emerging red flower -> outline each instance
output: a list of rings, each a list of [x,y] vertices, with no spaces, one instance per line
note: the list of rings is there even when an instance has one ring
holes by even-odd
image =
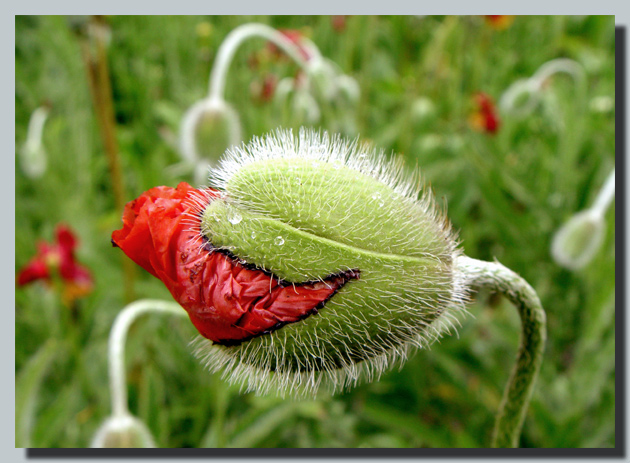
[[[38,254],[26,264],[19,272],[17,278],[17,286],[22,286],[38,280],[43,280],[50,284],[57,275],[63,283],[62,299],[69,304],[75,300],[90,293],[93,286],[93,281],[89,270],[79,264],[75,259],[74,252],[78,244],[77,240],[71,229],[64,225],[58,225],[56,231],[56,243],[50,244],[43,242],[38,243]]]
[[[471,126],[478,131],[484,131],[488,133],[493,134],[497,132],[500,125],[500,121],[496,107],[491,98],[486,94],[481,92],[474,95],[474,101],[476,106],[475,110],[469,119]]]
[[[123,217],[123,228],[112,233],[112,243],[123,250],[131,259],[164,283],[174,298],[186,311],[200,334],[216,343],[234,345],[256,336],[267,333],[313,314],[350,279],[359,277],[352,271],[333,275],[321,281],[290,284],[269,273],[242,262],[228,252],[215,248],[200,232],[200,209],[218,196],[218,192],[210,189],[198,190],[183,182],[176,188],[162,186],[151,189],[126,205]]]
[[[514,19],[514,15],[485,15],[486,22],[494,28],[498,30],[502,30],[507,28],[513,23]]]

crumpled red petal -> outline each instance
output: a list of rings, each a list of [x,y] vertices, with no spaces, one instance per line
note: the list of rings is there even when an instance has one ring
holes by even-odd
[[[214,190],[197,190],[182,181],[177,188],[155,187],[126,205],[123,217],[123,228],[112,233],[112,242],[123,250],[131,259],[164,282],[176,301],[187,311],[193,324],[203,336],[217,343],[231,345],[274,330],[286,324],[298,321],[317,311],[342,286],[351,278],[358,278],[358,272],[349,271],[334,275],[322,281],[293,284],[287,283],[262,270],[247,268],[231,255],[216,249],[200,235],[199,201],[209,202],[218,195]]]

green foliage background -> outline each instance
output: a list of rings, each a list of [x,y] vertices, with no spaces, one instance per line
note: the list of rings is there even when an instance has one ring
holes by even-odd
[[[614,164],[614,111],[596,111],[591,104],[596,97],[614,98],[614,17],[518,17],[504,30],[495,29],[482,17],[347,17],[344,30],[336,31],[331,17],[200,17],[108,16],[111,34],[108,50],[121,159],[129,201],[154,185],[173,185],[191,178],[167,168],[181,161],[171,141],[187,108],[206,95],[210,68],[222,39],[237,25],[255,20],[280,28],[299,29],[361,86],[361,97],[356,110],[322,105],[322,128],[372,141],[374,145],[402,155],[411,169],[418,165],[458,231],[465,252],[473,258],[496,259],[525,277],[537,291],[547,312],[549,337],[544,363],[522,435],[523,447],[614,447],[615,271],[614,209],[608,210],[606,241],[589,267],[575,273],[562,269],[551,259],[549,249],[554,231],[574,213],[590,205]],[[114,207],[110,177],[91,101],[79,41],[70,26],[83,18],[16,16],[16,154],[24,143],[30,114],[45,101],[53,107],[42,138],[50,166],[38,181],[24,176],[16,159],[16,272],[35,254],[38,239],[51,240],[56,223],[68,223],[80,237],[79,259],[94,272],[95,291],[80,302],[74,319],[57,294],[38,284],[16,290],[16,446],[49,447],[84,447],[110,412],[106,352],[108,331],[123,304],[121,252],[111,247],[110,232],[120,227],[121,212]],[[154,314],[140,319],[132,328],[127,346],[128,378],[131,411],[145,421],[161,447],[487,447],[494,418],[516,351],[519,322],[515,310],[502,298],[480,293],[456,334],[413,356],[401,370],[386,374],[380,381],[337,396],[299,402],[243,394],[197,364],[187,345],[197,333],[188,321]],[[251,66],[250,56],[264,56],[264,40],[248,41],[237,54],[229,74],[226,97],[242,118],[244,141],[280,126],[297,127],[291,113],[251,94],[267,74],[294,76],[297,68],[287,60],[263,60],[258,69]],[[567,76],[555,76],[544,89],[541,104],[523,121],[501,113],[502,125],[495,135],[473,131],[468,121],[475,92],[483,91],[497,101],[513,81],[530,76],[544,63],[559,56],[574,59],[584,67],[588,84],[581,91]],[[161,282],[137,268],[136,297],[171,298]],[[431,99],[435,111],[426,118],[414,114],[414,102],[422,96]]]

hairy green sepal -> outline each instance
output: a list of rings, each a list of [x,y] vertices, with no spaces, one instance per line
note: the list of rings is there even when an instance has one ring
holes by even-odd
[[[440,330],[433,323],[452,301],[454,243],[440,221],[431,215],[421,202],[411,200],[377,179],[344,166],[296,157],[255,162],[243,167],[227,182],[224,195],[210,203],[202,215],[203,233],[215,247],[227,250],[243,261],[270,272],[280,279],[295,283],[316,280],[350,269],[360,270],[360,278],[349,282],[315,315],[229,349],[236,350],[242,361],[271,370],[290,371],[332,370],[387,353],[391,348],[409,342],[420,345],[434,339]]]

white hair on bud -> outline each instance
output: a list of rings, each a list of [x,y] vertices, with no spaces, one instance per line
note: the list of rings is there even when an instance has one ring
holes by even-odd
[[[282,130],[229,150],[218,168],[211,170],[210,186],[228,194],[230,180],[242,169],[252,163],[296,158],[341,166],[373,178],[391,189],[397,196],[396,214],[390,214],[392,230],[406,230],[396,235],[398,240],[391,249],[380,239],[380,253],[369,247],[372,257],[387,272],[369,275],[347,285],[356,285],[369,280],[368,295],[357,289],[350,304],[341,294],[331,297],[320,314],[233,346],[213,345],[211,341],[201,337],[194,341],[196,355],[214,372],[221,372],[227,381],[241,385],[242,390],[263,394],[274,392],[280,395],[305,396],[313,395],[322,387],[334,392],[347,389],[363,381],[377,380],[384,372],[401,365],[416,349],[425,348],[456,327],[458,314],[462,314],[468,297],[466,280],[453,263],[461,253],[447,217],[436,208],[431,190],[423,187],[418,171],[408,173],[400,157],[391,159],[354,141],[302,128],[296,138],[291,131]],[[406,259],[425,259],[434,270],[430,274],[422,264],[412,268],[387,257],[389,253],[398,257],[401,262]],[[419,241],[429,243],[422,252],[415,249],[404,255],[397,253]],[[266,193],[267,184],[248,184],[252,194]],[[357,209],[360,198],[351,198],[345,206]],[[351,304],[358,304],[366,310],[354,310]],[[291,266],[294,261],[288,258],[282,262]],[[239,198],[226,198],[238,205]],[[388,305],[381,305],[378,300],[388,300]],[[299,327],[310,322],[309,329]],[[377,229],[370,232],[375,235],[379,233]],[[331,201],[340,201],[339,195]],[[293,252],[287,249],[278,252]]]
[[[330,135],[326,132],[321,133],[301,127],[298,138],[294,136],[292,130],[279,129],[264,137],[254,137],[248,145],[234,146],[227,150],[218,168],[211,171],[210,175],[209,186],[224,191],[230,179],[238,170],[251,163],[279,159],[299,158],[333,164],[338,164],[374,178],[388,186],[401,195],[417,201],[419,195],[424,192],[418,171],[408,172],[405,168],[403,159],[399,157],[390,160],[384,155],[384,151],[376,152],[364,144],[359,144],[358,139],[351,141],[343,138],[339,135]]]

